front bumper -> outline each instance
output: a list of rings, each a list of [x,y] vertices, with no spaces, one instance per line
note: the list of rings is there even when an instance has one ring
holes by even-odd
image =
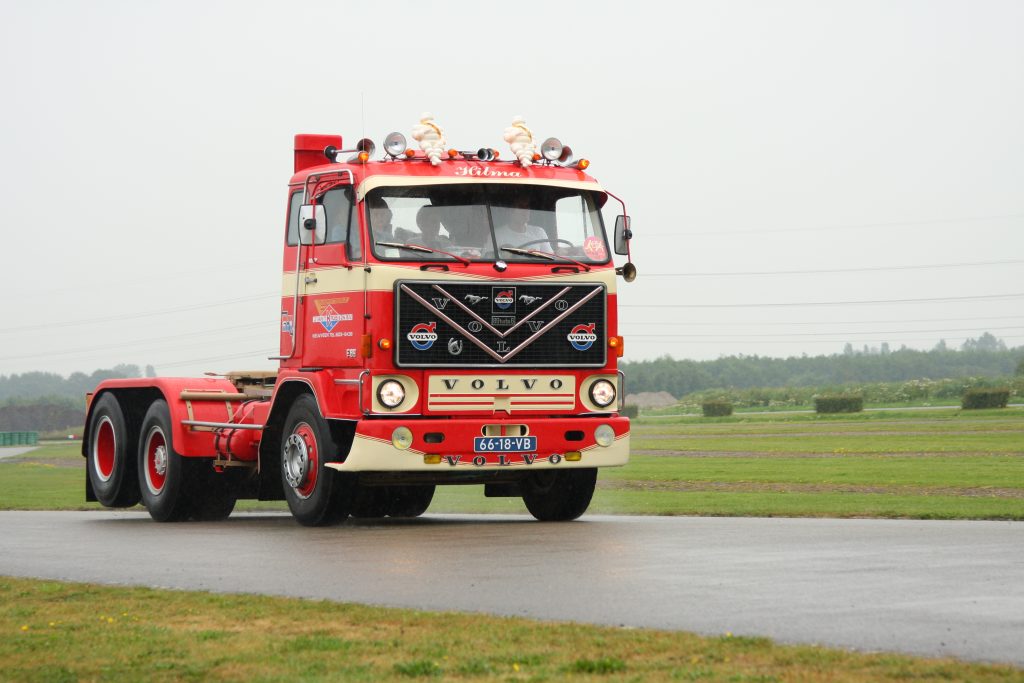
[[[358,424],[351,450],[344,462],[326,463],[326,467],[345,472],[390,472],[497,471],[608,467],[625,465],[629,459],[629,419],[624,417],[565,417],[498,421],[493,419],[381,420],[366,420]],[[502,427],[513,434],[519,425],[537,439],[536,448],[530,452],[474,452],[474,437],[493,434],[496,428]],[[407,449],[395,448],[390,435],[400,426],[408,428],[413,434],[412,446]],[[616,435],[611,446],[601,446],[596,443],[594,431],[599,425],[609,425]],[[444,434],[441,443],[428,442],[438,434]]]

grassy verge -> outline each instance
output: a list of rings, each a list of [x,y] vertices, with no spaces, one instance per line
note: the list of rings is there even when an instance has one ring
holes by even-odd
[[[713,420],[679,418],[673,422],[640,420],[634,427],[632,461],[628,467],[602,471],[591,512],[616,514],[889,517],[959,519],[1024,519],[1024,410],[995,410],[991,411],[901,412],[826,417],[811,415],[732,417]],[[84,503],[84,461],[79,454],[80,444],[52,443],[21,457],[0,461],[0,509],[99,509],[98,505]],[[468,487],[439,487],[431,512],[526,513],[520,499],[485,499],[480,486]],[[281,502],[241,501],[238,510],[287,510]]]
[[[0,578],[0,678],[11,681],[147,680],[293,681],[297,680],[400,681],[421,678],[468,680],[544,681],[548,680],[721,681],[768,682],[783,681],[1024,681],[1021,669],[888,654],[865,654],[811,646],[782,646],[764,638],[727,635],[716,637],[641,629],[623,629],[463,614],[441,614],[279,598],[120,588]]]

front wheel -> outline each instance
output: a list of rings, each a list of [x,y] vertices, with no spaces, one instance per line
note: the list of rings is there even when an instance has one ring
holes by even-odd
[[[523,482],[522,487],[524,503],[531,514],[540,521],[567,521],[576,519],[585,512],[591,501],[596,484],[597,470],[593,468],[536,472]]]
[[[321,526],[336,523],[348,516],[352,497],[351,478],[324,466],[338,458],[340,449],[333,438],[326,420],[321,415],[315,399],[307,393],[298,397],[290,408],[284,424],[281,457],[281,471],[283,488],[290,511],[299,523],[306,526]]]

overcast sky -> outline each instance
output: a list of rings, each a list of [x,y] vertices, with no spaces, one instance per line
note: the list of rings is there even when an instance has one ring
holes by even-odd
[[[943,337],[952,346],[989,330],[1015,347],[1024,339],[1024,2],[724,2],[628,3],[220,2],[0,2],[0,184],[2,195],[0,374],[37,370],[86,372],[120,363],[153,364],[161,374],[267,368],[278,338],[281,241],[294,133],[341,133],[347,141],[409,131],[423,110],[432,111],[456,148],[505,147],[501,132],[520,113],[539,137],[558,136],[591,162],[590,173],[626,201],[633,218],[638,281],[620,286],[621,318],[628,359],[841,353],[844,345],[931,348]]]

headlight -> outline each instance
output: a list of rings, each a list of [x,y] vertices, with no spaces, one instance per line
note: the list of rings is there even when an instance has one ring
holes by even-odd
[[[386,380],[379,385],[377,391],[377,397],[380,403],[389,408],[396,408],[405,400],[405,390],[401,383],[395,380]]]
[[[541,153],[543,157],[549,161],[558,161],[564,149],[561,142],[556,138],[551,137],[545,140],[541,146]]]
[[[594,382],[590,387],[589,392],[592,402],[596,405],[603,408],[609,406],[615,401],[616,393],[614,385],[607,380],[602,379]]]
[[[413,434],[409,428],[402,426],[394,429],[392,436],[392,442],[395,448],[402,450],[410,448],[413,442]]]
[[[597,427],[595,431],[595,440],[601,447],[609,447],[614,443],[615,437],[615,433],[611,426],[604,424]]]

